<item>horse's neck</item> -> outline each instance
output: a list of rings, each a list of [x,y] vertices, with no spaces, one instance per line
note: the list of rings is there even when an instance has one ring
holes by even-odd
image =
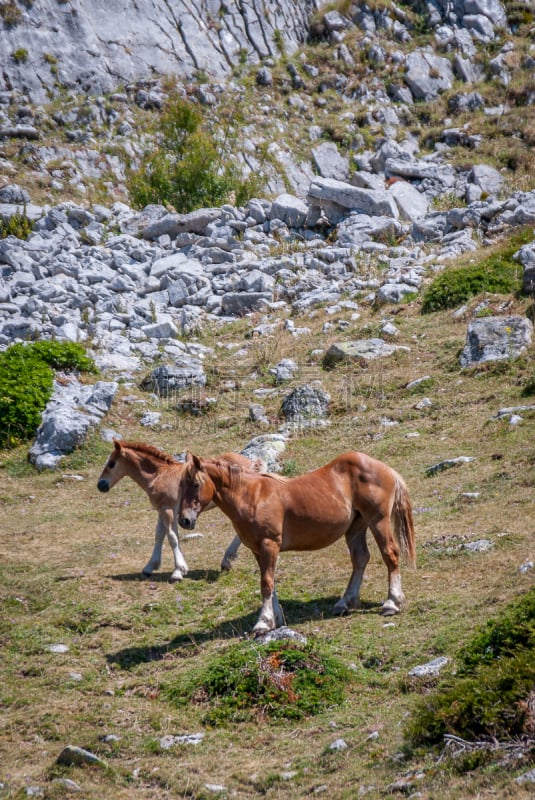
[[[231,469],[223,469],[219,467],[207,470],[215,491],[213,500],[220,509],[231,517],[236,516],[242,516],[246,510],[250,508],[250,497],[251,495],[248,477],[248,473],[240,472],[236,480],[233,477]]]
[[[144,491],[149,492],[153,482],[157,474],[157,471],[149,473],[142,469],[141,464],[144,455],[136,453],[134,456],[126,460],[127,466],[127,470],[129,477],[141,487]]]

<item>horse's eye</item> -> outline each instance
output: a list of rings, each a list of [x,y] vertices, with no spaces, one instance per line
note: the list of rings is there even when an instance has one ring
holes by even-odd
[[[111,460],[110,460],[107,465],[109,469],[113,469],[115,466],[115,461]]]

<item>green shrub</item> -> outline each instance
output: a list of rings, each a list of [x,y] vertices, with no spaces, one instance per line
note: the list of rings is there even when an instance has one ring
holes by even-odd
[[[528,710],[526,702],[535,684],[535,589],[511,606],[496,620],[491,622],[462,649],[459,656],[460,666],[459,674],[443,680],[435,692],[421,699],[405,730],[406,739],[412,745],[431,745],[441,743],[445,734],[452,734],[468,740],[482,737],[500,739],[523,735]]]
[[[28,57],[28,52],[26,48],[21,47],[16,50],[12,52],[12,57],[15,62],[19,64],[21,63],[25,63]]]
[[[26,240],[33,230],[33,224],[26,214],[26,208],[21,212],[18,211],[6,220],[0,219],[0,239],[3,239],[10,235],[14,235],[17,239]]]
[[[436,276],[424,294],[422,305],[422,312],[427,313],[456,307],[482,292],[505,294],[515,293],[521,290],[522,286],[521,270],[512,257],[521,245],[532,239],[532,232],[522,231],[513,235],[509,241],[503,248],[477,263],[461,267],[446,268]]]
[[[263,644],[247,641],[231,645],[224,653],[220,653],[202,670],[196,673],[188,680],[167,687],[166,694],[171,703],[179,705],[192,703],[209,708],[203,719],[204,724],[214,725],[227,721],[237,722],[263,717],[297,719],[306,715],[319,713],[323,709],[341,702],[351,677],[349,670],[334,657],[321,653],[310,644],[303,645],[288,641]]]
[[[86,354],[82,346],[71,342],[40,341],[28,344],[16,343],[0,354],[0,448],[11,447],[32,437],[41,422],[41,415],[52,393],[54,376],[53,369],[97,372],[94,363]]]
[[[222,144],[206,130],[200,110],[189,101],[175,97],[162,114],[159,133],[159,146],[157,150],[146,153],[139,170],[131,172],[128,178],[128,189],[132,204],[141,208],[153,203],[171,205],[178,213],[185,213],[201,207],[219,205],[229,200],[231,194],[238,205],[244,203],[258,188],[256,179],[244,179],[232,155],[228,136]]]

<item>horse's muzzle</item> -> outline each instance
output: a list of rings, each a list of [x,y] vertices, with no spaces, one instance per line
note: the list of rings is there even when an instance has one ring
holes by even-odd
[[[192,518],[185,516],[181,516],[178,521],[180,526],[184,529],[189,530],[194,530],[196,522],[196,518]]]
[[[97,487],[100,492],[108,492],[110,488],[108,481],[105,479],[100,479],[97,484]]]

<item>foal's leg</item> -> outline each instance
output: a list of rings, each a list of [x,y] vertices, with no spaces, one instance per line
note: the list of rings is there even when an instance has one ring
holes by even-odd
[[[352,574],[345,592],[335,605],[333,611],[334,615],[341,615],[353,608],[358,608],[359,604],[359,595],[365,569],[368,563],[370,555],[366,539],[367,523],[363,521],[359,516],[352,524],[345,536],[350,555],[353,568]]]
[[[168,508],[160,511],[160,517],[163,521],[168,541],[173,553],[175,568],[169,580],[172,583],[180,581],[188,572],[188,566],[180,549],[179,544],[178,529],[177,525],[176,514],[173,509]]]
[[[284,624],[284,617],[276,593],[274,576],[280,548],[278,544],[271,540],[262,540],[259,553],[255,554],[261,573],[261,591],[263,603],[259,618],[253,629],[254,635],[262,635]]]
[[[228,571],[232,568],[232,563],[236,560],[239,548],[241,541],[239,537],[235,536],[231,543],[227,548],[224,554],[223,558],[221,562],[221,571]]]
[[[399,549],[393,537],[389,518],[384,517],[378,521],[369,524],[380,551],[388,570],[388,580],[389,588],[387,600],[382,605],[382,613],[385,615],[393,615],[399,613],[404,602],[405,598],[402,590],[399,566]]]
[[[155,534],[155,542],[153,550],[149,560],[142,570],[142,574],[148,578],[154,570],[158,570],[161,566],[162,554],[162,547],[166,532],[165,528],[159,516],[156,527]]]

